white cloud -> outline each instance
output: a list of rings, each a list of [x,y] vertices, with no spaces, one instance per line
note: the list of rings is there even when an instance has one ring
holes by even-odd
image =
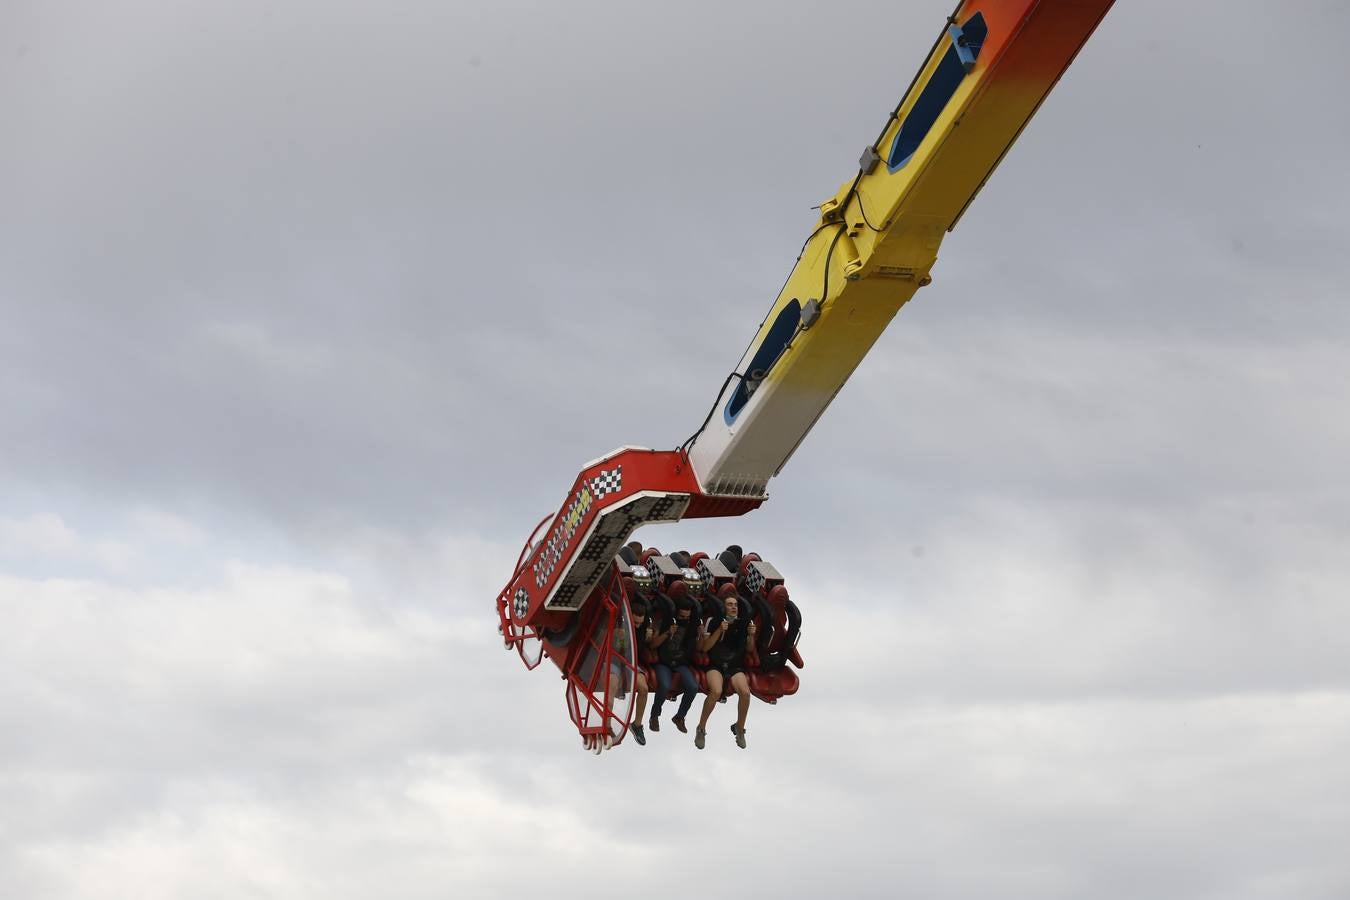
[[[53,555],[70,554],[82,545],[78,536],[59,515],[51,513],[39,513],[23,518],[0,518],[0,553],[10,557],[30,554]]]
[[[1146,570],[1172,554],[1166,573],[1131,603],[1119,586],[1084,600],[1085,559],[1053,524],[995,508],[963,524],[963,541],[937,540],[900,597],[856,603],[868,581],[797,582],[807,619],[802,693],[773,708],[756,703],[750,719],[751,751],[737,750],[726,732],[730,707],[717,708],[703,754],[669,725],[642,749],[629,744],[599,759],[580,752],[549,671],[527,673],[494,642],[489,595],[448,594],[443,605],[392,606],[375,586],[402,582],[409,544],[356,533],[343,546],[362,580],[334,571],[217,560],[218,579],[200,587],[128,587],[105,581],[0,577],[0,704],[14,738],[0,749],[1,888],[30,898],[208,896],[513,896],[544,878],[560,896],[591,895],[602,886],[642,884],[652,898],[688,895],[685,881],[652,875],[702,859],[730,894],[891,896],[898,889],[925,896],[1066,897],[1110,893],[1111,872],[1131,873],[1160,893],[1330,897],[1350,883],[1332,837],[1350,827],[1350,686],[1337,645],[1306,645],[1280,666],[1336,661],[1320,678],[1281,678],[1258,644],[1212,628],[1202,569],[1163,541],[1114,547],[1114,563]],[[1262,612],[1259,636],[1337,631],[1339,609],[1281,605]],[[484,553],[481,542],[431,541],[452,572]],[[1198,681],[1174,666],[1208,644],[1219,644]],[[1250,616],[1249,595],[1225,596],[1223,607]],[[1006,547],[988,536],[1016,532]]]
[[[136,561],[137,550],[127,541],[114,538],[81,535],[66,523],[62,516],[52,513],[37,513],[23,518],[0,518],[0,560],[12,560],[42,563],[90,564],[103,569],[115,571],[124,570]]]
[[[203,545],[207,539],[206,531],[189,520],[165,510],[146,507],[133,511],[128,518],[129,524],[134,532],[153,542],[183,547],[193,547]]]

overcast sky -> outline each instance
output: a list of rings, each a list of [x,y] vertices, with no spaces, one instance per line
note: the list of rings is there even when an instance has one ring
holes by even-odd
[[[923,59],[949,2],[679,4],[9,0],[0,9],[0,897],[21,898],[397,898],[647,896],[1010,898],[1346,898],[1350,888],[1350,482],[1350,307],[1347,296],[1350,5],[1338,0],[1118,3],[943,248],[932,285],[903,310],[753,515],[640,531],[662,549],[754,548],[783,571],[805,617],[801,693],[750,712],[748,752],[734,747],[720,706],[703,753],[671,728],[597,759],[581,752],[555,673],[527,673],[496,639],[493,602],[531,525],[559,502],[582,463],[624,443],[672,448],[694,429],[767,308],[814,220],[810,207],[836,191]]]

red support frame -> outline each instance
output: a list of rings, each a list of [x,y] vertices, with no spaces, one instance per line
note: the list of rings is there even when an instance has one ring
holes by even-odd
[[[598,753],[622,742],[627,733],[636,694],[637,664],[629,603],[617,567],[613,568],[587,601],[585,616],[571,640],[571,645],[563,670],[566,681],[565,696],[570,716],[586,748]]]
[[[682,518],[740,515],[760,506],[764,496],[711,496],[703,493],[685,452],[624,448],[588,465],[578,476],[560,511],[540,520],[522,550],[509,580],[496,599],[500,630],[506,649],[515,649],[529,670],[548,658],[564,673],[567,710],[587,749],[598,752],[621,743],[627,734],[634,704],[637,669],[629,603],[614,556],[635,529],[648,522],[676,521]]]
[[[544,656],[542,637],[533,623],[513,621],[510,607],[511,587],[524,567],[527,559],[538,545],[542,530],[552,519],[552,515],[545,515],[533,530],[530,538],[523,547],[510,580],[500,593],[496,604],[500,622],[499,629],[507,649],[515,648],[529,671],[538,666]]]

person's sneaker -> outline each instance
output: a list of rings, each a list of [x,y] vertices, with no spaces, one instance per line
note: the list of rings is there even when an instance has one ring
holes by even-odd
[[[650,716],[648,726],[653,733],[659,732],[660,725],[659,724],[659,717],[654,713]]]
[[[733,724],[731,727],[737,746],[742,749],[745,749],[747,745],[746,740],[746,734],[744,729],[739,729]]]
[[[685,720],[683,716],[678,716],[678,715],[672,718],[672,722],[680,733],[687,733],[687,728]]]
[[[704,750],[706,733],[705,728],[697,727],[695,733],[694,743],[697,749]]]
[[[630,732],[638,745],[645,745],[646,743],[645,735],[643,726],[641,724],[635,723],[630,726]]]

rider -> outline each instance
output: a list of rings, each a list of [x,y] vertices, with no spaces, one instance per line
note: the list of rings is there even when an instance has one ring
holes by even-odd
[[[642,649],[650,646],[653,635],[653,627],[648,618],[650,612],[648,602],[639,593],[630,603],[633,629],[637,650],[634,655],[635,669],[636,708],[630,730],[636,742],[640,745],[645,745],[646,741],[643,725],[643,717],[648,699],[649,687],[642,665]]]
[[[732,729],[737,745],[744,750],[746,746],[745,725],[750,702],[749,681],[744,669],[746,646],[755,640],[756,626],[749,616],[742,618],[739,614],[740,601],[733,589],[728,591],[724,601],[726,613],[723,619],[712,632],[702,631],[698,647],[709,656],[709,667],[706,672],[707,694],[695,735],[695,747],[704,749],[707,721],[727,685],[738,696],[738,719]]]
[[[658,652],[658,662],[655,668],[657,688],[648,725],[654,733],[659,731],[660,712],[671,687],[673,676],[678,674],[683,690],[678,710],[672,721],[680,732],[687,733],[685,718],[698,692],[698,685],[690,666],[698,636],[698,618],[694,614],[696,606],[695,599],[701,599],[704,584],[701,576],[695,569],[684,569],[680,580],[671,583],[670,592],[675,595],[676,617],[665,630],[655,635],[650,644]]]

